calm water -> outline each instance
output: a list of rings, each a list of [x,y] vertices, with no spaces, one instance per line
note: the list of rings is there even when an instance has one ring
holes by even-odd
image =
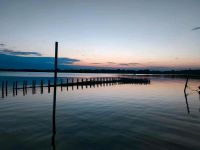
[[[52,143],[53,115],[53,87],[50,94],[45,87],[43,94],[40,94],[39,88],[33,96],[30,88],[27,95],[24,97],[22,91],[18,91],[18,95],[13,97],[12,93],[4,98],[0,98],[0,150],[16,149],[23,150],[33,150],[37,149],[46,150],[52,149],[87,150],[131,150],[135,149],[141,150],[145,149],[162,150],[173,150],[177,149],[184,150],[200,150],[200,103],[199,94],[191,90],[197,88],[200,84],[200,80],[189,80],[189,86],[192,88],[187,90],[188,95],[186,100],[183,91],[185,80],[176,78],[151,77],[151,85],[136,85],[132,84],[116,85],[111,85],[99,87],[73,89],[69,87],[68,92],[64,86],[63,91],[58,87],[57,94],[55,127],[56,131],[55,138]],[[50,78],[53,74],[43,73],[18,73],[17,76],[12,73],[5,73],[0,73],[0,80],[14,80],[18,79],[22,80],[27,77],[40,79],[43,78]],[[60,77],[82,77],[113,76],[112,74],[60,74]]]

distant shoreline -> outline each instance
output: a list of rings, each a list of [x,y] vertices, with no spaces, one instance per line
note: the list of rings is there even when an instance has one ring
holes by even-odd
[[[108,69],[82,69],[78,70],[74,69],[66,70],[60,70],[59,68],[58,72],[63,73],[105,73],[122,74],[148,74],[157,75],[161,74],[166,75],[188,75],[186,74],[192,75],[196,75],[200,76],[200,70],[171,70],[167,71],[149,70],[134,70],[116,69],[112,69],[114,70]],[[28,69],[0,69],[0,72],[6,71],[11,72],[54,72],[54,70],[46,70]]]

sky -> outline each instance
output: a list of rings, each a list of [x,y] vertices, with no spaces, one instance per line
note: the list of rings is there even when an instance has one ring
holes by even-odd
[[[8,55],[26,61],[28,57],[37,57],[41,58],[54,56],[54,47],[55,41],[59,41],[59,57],[75,60],[69,64],[73,67],[109,67],[114,68],[141,69],[145,68],[152,69],[200,69],[200,0],[0,0],[0,58]],[[17,66],[13,60],[13,67]],[[1,64],[4,62],[0,60]],[[69,66],[67,63],[66,68]]]

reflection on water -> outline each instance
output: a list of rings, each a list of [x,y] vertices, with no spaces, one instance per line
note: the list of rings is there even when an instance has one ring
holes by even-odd
[[[74,87],[74,89],[65,87],[51,90],[54,93],[48,93],[49,89],[47,88],[37,90],[34,96],[29,88],[27,94],[23,97],[23,91],[18,91],[18,96],[9,95],[3,99],[0,99],[0,149],[42,149],[98,149],[124,149],[157,149],[200,149],[200,145],[199,141],[200,135],[200,116],[199,109],[200,101],[198,92],[191,94],[184,93],[184,85],[185,81],[181,79],[165,79],[160,78],[152,80],[151,85],[140,85],[126,84],[107,86],[102,86],[102,88],[80,88]],[[198,87],[200,80],[193,80],[188,84]]]
[[[190,111],[188,101],[187,97],[189,96],[186,94],[186,91],[184,91],[185,98],[187,111],[189,115]]]

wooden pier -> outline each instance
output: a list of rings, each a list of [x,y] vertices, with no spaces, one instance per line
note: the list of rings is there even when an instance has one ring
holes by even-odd
[[[73,90],[75,88],[80,89],[78,88],[83,89],[83,87],[89,88],[93,87],[98,86],[96,87],[116,84],[141,84],[145,85],[150,84],[150,80],[149,79],[141,78],[121,77],[99,77],[95,78],[61,78],[59,81],[57,78],[57,81],[56,86],[61,88],[61,92],[65,86],[68,89],[70,86]],[[2,98],[6,97],[8,94],[8,93],[12,91],[13,95],[18,95],[18,90],[22,90],[23,91],[23,95],[26,95],[28,90],[28,89],[32,89],[32,93],[35,94],[36,92],[36,88],[39,89],[41,94],[44,92],[44,88],[48,88],[48,93],[50,93],[51,87],[54,87],[54,83],[51,83],[51,80],[46,80],[46,81],[43,79],[39,81],[33,80],[28,82],[27,80],[21,81],[23,82],[17,81],[12,82],[14,83],[10,83],[7,81],[2,81],[1,86],[2,95],[1,93]]]

